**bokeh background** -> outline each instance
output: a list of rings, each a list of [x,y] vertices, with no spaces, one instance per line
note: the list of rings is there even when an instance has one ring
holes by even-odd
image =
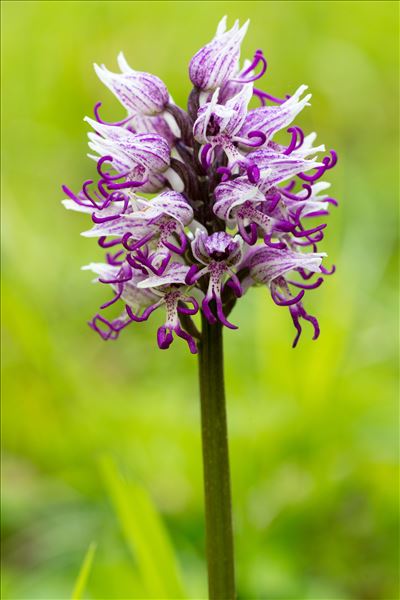
[[[306,298],[308,308],[319,316],[323,334],[315,344],[307,327],[296,351],[291,350],[293,332],[288,311],[275,306],[264,288],[252,291],[234,309],[238,332],[226,331],[225,345],[238,588],[239,599],[330,600],[393,600],[398,598],[397,579],[396,215],[397,171],[397,2],[364,2],[40,2],[2,2],[3,89],[3,599],[70,599],[87,549],[93,541],[97,547],[77,586],[85,589],[83,597],[97,599],[206,597],[201,456],[196,361],[178,341],[167,353],[157,350],[154,337],[161,316],[126,330],[117,343],[103,343],[85,324],[105,298],[105,293],[80,266],[101,258],[94,242],[78,235],[89,226],[84,216],[64,211],[60,203],[62,182],[75,189],[95,171],[87,157],[85,116],[102,99],[104,118],[122,118],[123,110],[96,78],[92,68],[94,60],[114,69],[121,48],[134,68],[154,72],[166,82],[176,102],[184,107],[190,87],[186,68],[193,53],[212,37],[220,17],[252,19],[242,56],[263,48],[270,64],[264,88],[280,96],[307,82],[313,93],[312,105],[298,119],[307,131],[318,130],[320,140],[338,151],[340,163],[329,175],[341,207],[332,213],[324,246],[338,273]]]

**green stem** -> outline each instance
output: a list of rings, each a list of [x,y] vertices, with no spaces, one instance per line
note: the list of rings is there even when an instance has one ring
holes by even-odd
[[[209,594],[210,600],[234,600],[235,596],[233,540],[232,525],[230,479],[227,428],[224,385],[222,329],[221,323],[210,325],[204,316],[202,316],[202,337],[199,350],[199,375],[201,406],[203,460],[205,499],[206,542]]]

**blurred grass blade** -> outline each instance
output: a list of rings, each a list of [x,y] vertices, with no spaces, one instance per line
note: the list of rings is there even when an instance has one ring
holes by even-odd
[[[143,487],[123,480],[112,460],[106,458],[101,460],[102,473],[109,493],[127,542],[136,562],[149,596],[161,599],[172,599],[185,598],[180,571],[168,533],[149,495]]]
[[[71,600],[79,600],[81,599],[86,586],[87,581],[91,570],[95,552],[96,550],[96,545],[93,541],[89,546],[83,561],[72,593]]]

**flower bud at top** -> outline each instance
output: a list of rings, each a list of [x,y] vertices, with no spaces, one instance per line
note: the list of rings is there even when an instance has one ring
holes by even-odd
[[[226,15],[219,23],[214,39],[199,50],[192,59],[189,66],[189,73],[190,79],[194,86],[203,90],[213,90],[227,82],[233,76],[237,73],[240,54],[240,45],[247,31],[249,20],[240,28],[237,20],[234,25],[230,30],[226,31]]]

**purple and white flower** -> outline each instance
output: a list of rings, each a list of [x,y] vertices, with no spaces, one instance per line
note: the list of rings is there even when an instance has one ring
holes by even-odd
[[[315,146],[316,133],[305,134],[293,121],[310,102],[311,95],[303,84],[290,96],[275,98],[254,85],[266,72],[267,64],[261,50],[256,50],[252,59],[240,63],[241,44],[249,23],[240,26],[238,21],[228,30],[225,17],[218,26],[215,37],[195,54],[189,64],[189,74],[193,87],[186,112],[174,103],[166,86],[157,76],[131,69],[122,53],[118,57],[119,73],[113,73],[104,66],[95,66],[96,73],[126,110],[127,116],[117,123],[106,123],[99,115],[100,102],[95,105],[95,119],[85,118],[93,130],[89,134],[90,157],[97,162],[97,177],[85,181],[78,193],[65,186],[64,207],[90,215],[92,226],[82,235],[95,238],[106,253],[105,263],[92,263],[85,268],[95,273],[97,281],[111,288],[112,293],[89,324],[104,339],[114,339],[130,324],[145,321],[157,308],[165,309],[165,323],[158,328],[157,341],[161,349],[169,348],[175,335],[186,341],[192,353],[196,353],[199,336],[195,316],[201,314],[211,323],[237,328],[227,319],[235,303],[253,286],[267,286],[274,304],[288,308],[296,330],[295,347],[301,334],[303,321],[308,321],[314,329],[313,340],[319,336],[318,320],[307,312],[303,304],[305,293],[320,286],[324,276],[334,273],[321,264],[326,255],[317,249],[324,236],[327,224],[320,221],[337,202],[326,193],[330,185],[324,176],[338,162],[335,151],[326,154],[324,145]],[[103,311],[121,301],[125,306],[119,317],[109,320]],[[273,137],[286,128],[287,142],[277,143]],[[251,98],[259,99],[261,106],[249,109]]]
[[[241,44],[248,28],[249,20],[241,28],[236,20],[231,30],[226,30],[226,22],[227,20],[226,15],[220,22],[217,28],[216,34],[213,40],[200,49],[192,58],[189,65],[189,76],[191,81],[195,87],[205,91],[215,90],[230,80],[238,72]]]
[[[208,276],[208,288],[202,303],[202,309],[209,322],[213,324],[218,320],[222,323],[229,328],[234,329],[238,328],[229,322],[223,312],[222,291],[223,284],[228,277],[238,298],[242,293],[238,277],[233,269],[242,260],[242,253],[243,240],[240,235],[233,237],[222,231],[217,232],[210,235],[202,231],[198,230],[192,245],[193,255],[198,262],[205,266],[199,269],[195,263],[190,268],[185,281],[191,285],[197,282],[204,276]],[[211,310],[210,305],[214,300],[217,315],[217,319]]]
[[[117,98],[127,111],[130,117],[138,115],[155,115],[163,112],[169,101],[169,93],[167,87],[157,76],[148,73],[133,70],[128,64],[122,52],[118,56],[117,61],[122,73],[113,73],[107,69],[104,65],[94,65],[95,71],[99,78]]]

